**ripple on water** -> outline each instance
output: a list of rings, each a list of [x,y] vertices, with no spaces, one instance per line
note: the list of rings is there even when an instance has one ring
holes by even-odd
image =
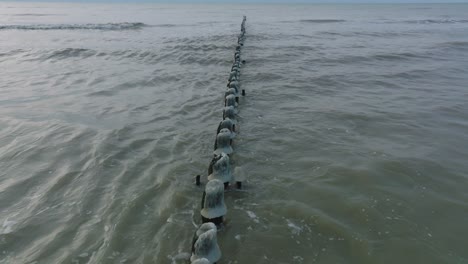
[[[128,5],[125,9],[101,4],[91,11],[85,6],[37,4],[13,4],[8,20],[0,30],[0,67],[3,73],[0,85],[0,257],[5,263],[183,263],[188,259],[194,226],[199,224],[200,188],[193,185],[193,177],[200,174],[206,183],[206,172],[212,154],[216,128],[221,118],[223,96],[238,32],[238,12],[244,12],[253,20],[247,24],[247,40],[242,55],[248,62],[242,67],[242,89],[246,89],[247,97],[241,97],[240,130],[234,144],[236,152],[232,157],[235,172],[243,171],[245,189],[226,193],[227,223],[217,235],[225,263],[380,263],[385,262],[466,263],[467,203],[466,187],[467,125],[465,33],[461,6],[440,5],[419,9],[396,5],[375,7],[268,5],[223,9],[213,6],[151,6],[145,7]],[[35,7],[42,7],[36,14],[65,14],[60,16],[33,16]],[[118,17],[142,23],[120,23]],[[448,13],[450,17],[440,19],[440,12]],[[414,15],[422,19],[415,21],[406,21]]]

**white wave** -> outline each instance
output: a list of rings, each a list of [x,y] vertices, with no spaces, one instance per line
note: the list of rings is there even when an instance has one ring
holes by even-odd
[[[140,29],[148,25],[140,22],[133,22],[135,23],[127,22],[121,23],[114,23],[92,24],[43,24],[21,25],[0,25],[0,30],[127,30]]]

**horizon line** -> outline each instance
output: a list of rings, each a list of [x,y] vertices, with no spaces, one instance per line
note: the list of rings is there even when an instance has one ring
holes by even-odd
[[[156,3],[163,4],[468,4],[468,0],[453,0],[449,1],[437,0],[424,0],[420,1],[416,0],[409,1],[401,0],[385,0],[377,2],[370,0],[357,1],[349,0],[326,1],[322,0],[309,1],[301,0],[296,1],[276,0],[259,0],[255,1],[241,0],[235,2],[231,1],[203,0],[199,1],[181,0],[170,1],[150,0],[73,0],[12,0],[0,0],[0,3],[90,3],[88,4],[97,3],[120,4]]]

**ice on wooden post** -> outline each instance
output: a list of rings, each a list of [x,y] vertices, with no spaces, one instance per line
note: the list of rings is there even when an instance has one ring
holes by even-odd
[[[225,214],[227,213],[227,209],[224,200],[224,185],[222,181],[215,179],[208,182],[205,188],[205,192],[203,193],[201,214],[203,223],[211,222],[217,225],[221,224],[223,222]]]
[[[244,43],[244,36],[242,33],[238,38],[238,42],[242,47]]]
[[[230,76],[228,80],[229,81],[231,82],[236,81],[238,80],[237,76]]]
[[[231,146],[231,133],[232,132],[227,129],[221,129],[216,138],[216,143],[214,153],[215,155],[219,155],[222,153],[230,154],[234,152]]]
[[[191,264],[211,264],[213,263],[208,260],[209,259],[203,258],[202,258],[191,262]]]
[[[231,106],[235,108],[235,112],[236,111],[238,110],[236,109],[238,104],[237,104],[236,100],[236,96],[231,94],[225,97],[225,106]]]
[[[239,97],[239,94],[237,89],[233,88],[228,88],[225,93],[225,97],[230,96],[228,95],[232,95],[236,97],[236,103],[237,101],[237,97]]]
[[[210,230],[216,230],[217,232],[217,226],[212,223],[205,223],[201,225],[200,225],[196,232],[196,240],[202,234]]]
[[[232,106],[227,106],[229,107],[224,107],[223,114],[223,118],[228,118],[234,121],[235,124],[236,122],[236,109]]]
[[[230,75],[229,79],[230,78],[236,77],[237,80],[239,76],[238,72],[239,73],[238,71],[233,69],[230,74]]]
[[[231,139],[235,138],[236,134],[236,129],[234,123],[231,119],[227,118],[220,122],[220,123],[217,130],[217,134],[223,129],[228,129],[231,133]]]
[[[238,90],[239,86],[239,82],[235,81],[233,81],[229,83],[229,88],[233,88],[237,90]]]
[[[225,93],[225,97],[229,96],[230,95],[236,96],[235,97],[235,101],[238,105],[239,101],[239,97],[240,97],[237,89],[233,88],[229,88]]]
[[[232,175],[230,160],[229,156],[224,153],[221,153],[221,155],[219,159],[213,164],[212,173],[208,176],[208,180],[215,180],[213,179],[219,180],[227,187],[231,181],[233,176]]]
[[[235,89],[237,95],[239,92],[239,83],[236,81],[231,81],[233,82],[229,82],[228,85],[228,89]]]
[[[208,222],[210,223],[205,223],[200,226],[199,226],[194,235],[192,241],[192,250],[191,248],[192,254],[193,254],[195,250],[195,243],[198,239],[200,235],[210,230],[217,230],[217,228],[215,224]]]
[[[192,264],[196,263],[200,264],[205,263],[214,263],[219,260],[221,256],[221,252],[217,243],[217,228],[215,224],[211,223],[203,223],[196,232],[193,240],[191,262]]]
[[[240,64],[241,63],[237,64],[239,63],[234,63],[232,67],[231,66],[231,71],[235,71],[240,73],[240,66],[239,68]]]

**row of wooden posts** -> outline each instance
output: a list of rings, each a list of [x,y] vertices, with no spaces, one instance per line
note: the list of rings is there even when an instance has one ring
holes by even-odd
[[[245,90],[240,88],[240,70],[245,61],[241,60],[241,51],[244,44],[246,16],[244,16],[241,26],[241,32],[239,36],[234,57],[234,62],[231,69],[226,90],[224,96],[223,120],[219,123],[214,148],[213,156],[208,169],[208,181],[203,192],[200,211],[202,223],[195,232],[192,242],[191,256],[190,260],[192,264],[211,264],[215,263],[221,259],[221,252],[217,242],[217,235],[218,229],[223,223],[227,210],[224,200],[225,189],[234,187],[232,183],[235,182],[235,188],[242,189],[242,180],[239,175],[235,175],[231,165],[230,157],[234,151],[232,147],[232,143],[239,130],[237,119],[239,100],[240,95],[245,96]],[[196,175],[196,185],[201,186],[201,175]]]

